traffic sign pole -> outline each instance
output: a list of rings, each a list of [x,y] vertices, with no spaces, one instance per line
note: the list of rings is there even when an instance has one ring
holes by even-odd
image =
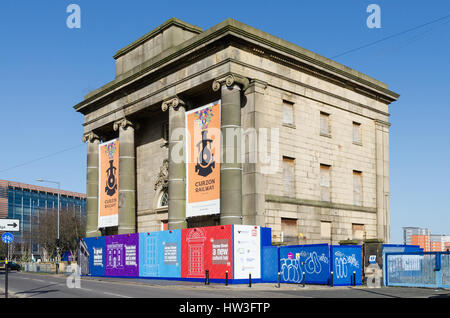
[[[6,252],[5,269],[5,298],[8,298],[8,267],[9,249],[9,243],[6,243]]]
[[[5,268],[5,298],[8,298],[8,270],[9,250],[9,244],[14,241],[14,236],[10,233],[8,232],[4,232],[1,237],[3,242],[6,244],[6,249]]]

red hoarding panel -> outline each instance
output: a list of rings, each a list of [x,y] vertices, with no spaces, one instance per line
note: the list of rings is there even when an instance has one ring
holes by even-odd
[[[233,225],[225,225],[223,226],[218,226],[184,229],[183,228],[181,236],[181,278],[205,278],[206,270],[209,270],[209,278],[214,279],[225,279],[227,270],[229,279],[233,278]]]

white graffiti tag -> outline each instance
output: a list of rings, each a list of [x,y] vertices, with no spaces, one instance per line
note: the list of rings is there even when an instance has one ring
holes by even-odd
[[[347,278],[348,276],[348,269],[349,265],[354,267],[359,268],[359,263],[356,258],[354,254],[350,255],[346,255],[339,251],[335,253],[335,274],[337,279],[343,278]]]
[[[303,277],[303,272],[316,275],[321,273],[323,269],[323,265],[320,263],[328,264],[329,260],[327,256],[322,253],[319,257],[316,252],[309,253],[302,251],[296,254],[296,258],[280,258],[281,270],[281,274],[284,281],[289,282],[298,283],[302,281]],[[300,262],[300,257],[306,258],[305,262]]]
[[[300,276],[301,278],[300,271],[301,271],[300,260],[298,259],[282,258],[284,259],[280,259],[281,263],[281,273],[284,281],[297,283],[300,282]]]
[[[322,267],[320,263],[319,259],[316,252],[312,252],[306,260],[305,263],[306,267],[305,269],[308,274],[318,274],[322,271]]]

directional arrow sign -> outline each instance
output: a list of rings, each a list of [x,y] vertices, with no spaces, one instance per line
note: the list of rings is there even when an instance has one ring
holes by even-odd
[[[0,219],[0,231],[20,231],[20,224],[18,219]]]

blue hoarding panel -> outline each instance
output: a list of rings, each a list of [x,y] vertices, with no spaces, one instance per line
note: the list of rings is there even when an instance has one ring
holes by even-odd
[[[307,245],[285,246],[280,247],[280,264],[281,282],[288,283],[299,283],[303,282],[303,273],[305,273],[305,283],[328,284],[329,276],[329,248],[328,244],[317,244],[315,245]]]
[[[262,246],[262,260],[261,264],[262,268],[262,281],[266,283],[273,282],[278,282],[279,262],[279,248],[275,246]]]
[[[271,246],[272,244],[271,228],[260,227],[261,233],[261,247],[264,246]]]
[[[83,241],[86,244],[89,255],[88,254],[89,260],[89,268],[88,273],[93,276],[105,276],[105,237],[93,237],[91,238],[84,238]]]
[[[171,231],[166,231],[146,233],[139,233],[139,276],[144,277],[177,278],[181,278],[181,230],[169,230]]]
[[[353,245],[351,246],[331,246],[330,256],[332,261],[331,264],[331,270],[333,273],[333,286],[350,286],[354,284],[353,277],[354,277],[356,282],[355,285],[362,285],[362,279],[361,246],[357,245],[358,246]],[[352,274],[355,272],[355,275]]]

